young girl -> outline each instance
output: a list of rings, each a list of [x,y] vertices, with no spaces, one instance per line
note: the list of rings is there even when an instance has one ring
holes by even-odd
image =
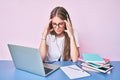
[[[70,17],[68,13],[65,8],[61,7],[57,7],[53,9],[50,15],[50,18],[47,25],[46,26],[42,35],[42,38],[40,46],[40,50],[43,61],[47,60],[52,61],[62,61],[73,60],[71,61],[75,62],[77,61],[80,54],[79,51],[79,44],[77,32],[74,31],[73,28]]]

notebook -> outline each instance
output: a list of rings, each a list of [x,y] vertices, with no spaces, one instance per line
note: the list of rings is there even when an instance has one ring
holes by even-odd
[[[97,54],[91,54],[83,53],[82,55],[83,61],[88,62],[99,63],[97,62],[101,63],[105,63],[104,59]]]
[[[44,63],[43,62],[41,58],[41,57],[39,49],[38,49],[27,47],[22,46],[18,45],[8,44],[8,46],[12,59],[14,64],[16,68],[22,70],[35,74],[43,76],[47,76],[47,75],[52,73],[60,67],[60,66],[52,64]]]
[[[81,65],[84,67],[88,68],[101,72],[106,73],[112,69],[114,67],[111,65],[108,67],[101,67],[103,66],[99,67],[98,68],[99,65],[96,66],[98,67],[94,67],[97,65],[93,63],[92,65],[83,63]],[[94,64],[95,66],[93,66]]]
[[[73,64],[74,65],[64,66],[60,67],[60,68],[70,79],[74,79],[86,77],[90,76],[91,75],[87,72],[83,70],[79,67],[77,65]]]

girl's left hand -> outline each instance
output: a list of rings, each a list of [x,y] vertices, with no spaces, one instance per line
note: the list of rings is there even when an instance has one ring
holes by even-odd
[[[64,31],[67,32],[68,35],[71,39],[73,36],[73,30],[72,25],[69,19],[65,20],[64,20],[66,24],[66,29],[68,29]]]

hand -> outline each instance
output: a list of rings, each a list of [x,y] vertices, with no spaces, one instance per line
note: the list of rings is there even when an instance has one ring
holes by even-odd
[[[72,38],[73,36],[73,30],[72,25],[69,19],[65,20],[63,21],[65,21],[67,30],[64,31],[67,32],[69,37]]]
[[[42,35],[45,40],[47,36],[51,31],[53,31],[53,27],[51,30],[49,26],[49,25],[51,21],[51,19],[50,19],[44,29],[43,35]]]

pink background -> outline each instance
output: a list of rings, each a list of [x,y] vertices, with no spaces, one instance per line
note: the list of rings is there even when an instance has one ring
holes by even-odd
[[[111,60],[120,60],[119,55],[120,57],[120,0],[0,0],[0,59],[3,60],[11,60],[11,58],[7,45],[9,43],[13,44],[17,44],[36,48],[39,48],[41,37],[44,27],[48,21],[50,13],[53,8],[57,6],[62,6],[66,8],[70,14],[74,28],[78,30],[79,34],[80,48],[81,53],[97,53],[102,57],[106,57],[110,59]]]

